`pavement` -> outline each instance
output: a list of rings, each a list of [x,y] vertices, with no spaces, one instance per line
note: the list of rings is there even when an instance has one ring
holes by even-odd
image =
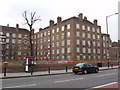
[[[33,72],[32,74],[30,73],[25,72],[13,73],[6,73],[6,76],[4,76],[4,73],[0,73],[0,79],[5,79],[12,78],[16,78],[29,77],[41,76],[52,75],[66,74],[72,73],[72,69],[68,69],[66,73],[66,70],[51,70],[50,72],[46,71]],[[109,67],[99,67],[99,70],[105,70],[114,69],[118,68],[118,66],[114,66],[111,68],[112,67],[107,68]]]

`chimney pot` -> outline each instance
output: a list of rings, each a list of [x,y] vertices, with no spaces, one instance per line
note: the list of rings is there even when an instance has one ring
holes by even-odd
[[[19,24],[16,24],[16,28],[18,29],[19,28]]]
[[[87,20],[87,18],[88,17],[84,16],[84,20]]]
[[[78,17],[81,21],[83,18],[83,14],[81,12],[78,16]]]
[[[54,21],[52,20],[49,21],[49,26],[53,26],[54,25]]]
[[[94,19],[93,23],[94,21],[94,25],[97,25],[97,19]]]
[[[57,18],[57,23],[59,23],[63,20],[62,19],[59,15]]]

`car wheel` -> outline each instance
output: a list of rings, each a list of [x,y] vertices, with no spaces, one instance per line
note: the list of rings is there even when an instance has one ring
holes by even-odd
[[[87,74],[88,73],[86,69],[85,71],[84,69],[83,74]]]
[[[99,70],[97,69],[96,68],[95,73],[98,73]]]
[[[73,72],[76,74],[78,74],[78,72]]]

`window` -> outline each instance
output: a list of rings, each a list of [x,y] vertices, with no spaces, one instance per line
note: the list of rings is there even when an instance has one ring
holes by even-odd
[[[64,55],[65,51],[65,48],[62,48],[62,52]]]
[[[72,56],[67,56],[67,59],[70,59],[71,57]]]
[[[0,35],[3,35],[3,32],[0,32]]]
[[[62,59],[66,58],[64,57],[66,56],[62,56]]]
[[[88,38],[90,38],[90,34],[88,32]]]
[[[44,38],[44,42],[46,42],[46,38]]]
[[[64,40],[63,42],[62,40],[62,46],[66,45],[65,44]]]
[[[80,45],[80,40],[76,40],[76,44],[79,45]]]
[[[6,40],[7,44],[9,41],[8,37]]]
[[[80,48],[78,46],[76,49],[77,53],[80,53]]]
[[[6,33],[6,36],[9,37],[11,35],[8,33]]]
[[[93,35],[93,39],[95,39],[95,35],[93,33],[92,37]]]
[[[88,49],[88,53],[91,53],[91,49],[89,47]]]
[[[50,42],[50,37],[48,37],[48,42]]]
[[[67,40],[67,45],[70,45],[70,40]]]
[[[97,49],[98,54],[100,54],[100,49]]]
[[[13,36],[15,39],[16,35],[17,34],[12,34],[12,38]]]
[[[18,51],[18,55],[21,55],[21,51]]]
[[[100,33],[99,27],[97,30],[97,33]]]
[[[80,24],[76,24],[76,29],[80,29]]]
[[[57,49],[57,54],[59,54],[59,49]]]
[[[65,36],[63,32],[62,34],[62,39],[64,39],[64,35]]]
[[[83,39],[85,37],[85,33],[83,31],[82,35]]]
[[[76,33],[76,37],[80,37],[80,32],[77,31]]]
[[[59,47],[59,42],[58,43],[57,41],[56,46]]]
[[[44,36],[46,36],[46,32],[44,32]]]
[[[54,47],[54,43],[52,43],[52,47]]]
[[[96,46],[96,42],[94,40],[93,42],[93,46]]]
[[[105,40],[105,36],[103,36],[103,40]]]
[[[67,53],[70,53],[71,52],[70,48],[67,48]]]
[[[86,48],[82,48],[82,52],[85,53],[86,53]]]
[[[97,42],[97,46],[99,47],[100,46],[100,42]]]
[[[79,54],[78,56],[77,54],[77,60],[81,59],[80,58]]]
[[[6,45],[6,49],[9,49],[9,45],[7,43]]]
[[[43,33],[41,33],[41,38],[43,35]]]
[[[23,36],[20,34],[18,34],[18,37],[21,38]]]
[[[91,42],[89,40],[88,42],[88,46],[90,47],[91,46]]]
[[[59,34],[57,34],[56,37],[57,40],[59,40]]]
[[[88,31],[90,31],[90,26],[87,27]]]
[[[52,51],[52,54],[54,54],[54,48]]]
[[[69,33],[68,31],[67,36],[70,37],[70,32]]]
[[[93,26],[92,31],[95,32],[95,28]]]
[[[67,29],[70,29],[70,24],[68,24],[67,27]]]
[[[86,45],[85,40],[83,40],[82,43],[82,45]]]
[[[96,49],[94,47],[93,51],[94,55],[96,53]]]
[[[62,26],[62,30],[63,32],[65,28],[63,27],[65,26]]]
[[[54,34],[54,29],[52,29],[52,33]]]
[[[52,41],[54,41],[54,36],[52,36]]]
[[[50,35],[50,31],[48,31],[48,35]]]
[[[59,32],[59,28],[57,28],[57,32]]]
[[[12,43],[15,43],[15,39],[12,39]]]
[[[82,25],[82,30],[85,30],[85,25]]]
[[[97,39],[99,40],[100,39],[100,35],[97,35]]]

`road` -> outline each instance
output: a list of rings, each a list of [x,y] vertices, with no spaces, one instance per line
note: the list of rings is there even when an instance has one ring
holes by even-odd
[[[113,69],[111,70],[104,70],[99,72],[99,73],[86,74],[80,75],[70,74],[54,75],[48,76],[32,77],[19,78],[9,79],[3,79],[2,85],[3,83],[3,88],[81,88],[88,89],[96,87],[102,85],[115,82],[118,82],[118,71],[117,69]]]

